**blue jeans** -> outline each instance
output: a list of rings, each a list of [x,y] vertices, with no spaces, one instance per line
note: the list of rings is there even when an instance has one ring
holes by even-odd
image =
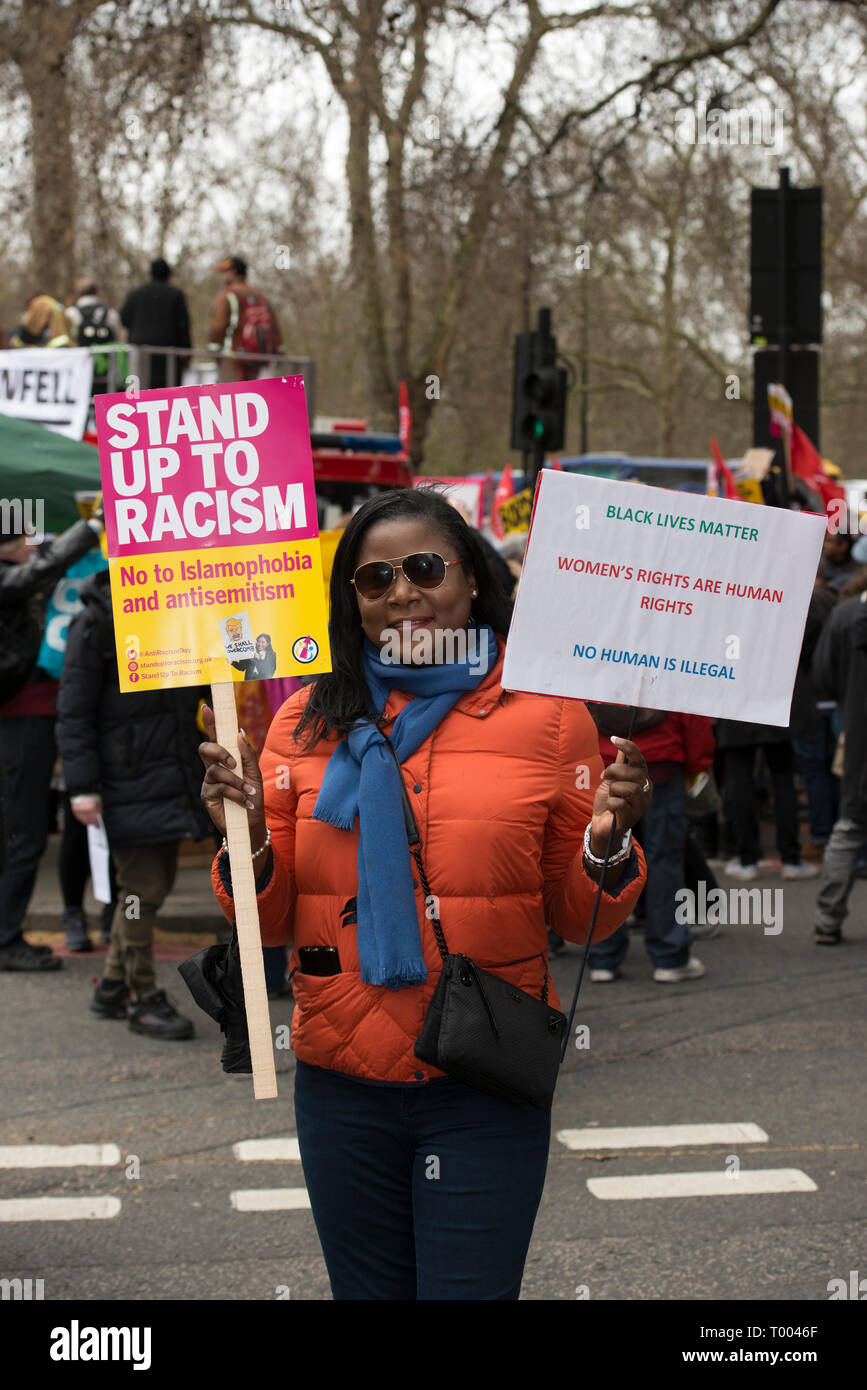
[[[646,910],[645,927],[645,944],[654,968],[677,968],[686,965],[689,958],[692,938],[686,925],[678,924],[674,917],[677,910],[676,892],[685,886],[684,854],[687,830],[685,812],[685,782],[683,770],[678,770],[668,781],[654,786],[652,804],[641,820],[637,835],[647,860],[647,880],[643,895]],[[625,922],[614,934],[590,948],[587,961],[591,969],[613,969],[624,963],[629,947],[629,931]]]
[[[820,728],[792,739],[797,765],[803,781],[808,803],[811,840],[816,844],[826,844],[839,814],[840,797],[839,790],[839,779],[830,772],[837,739],[833,736],[830,718],[826,715]]]
[[[415,1087],[372,1085],[297,1061],[295,1081],[295,1113],[303,1172],[335,1300],[516,1300],[545,1178],[550,1137],[550,1114],[531,1106],[518,1106],[487,1095],[451,1078],[438,1078]]]

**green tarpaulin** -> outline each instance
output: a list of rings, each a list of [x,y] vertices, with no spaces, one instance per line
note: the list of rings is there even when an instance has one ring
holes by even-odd
[[[47,533],[61,532],[81,517],[73,496],[77,490],[95,491],[100,489],[100,480],[97,449],[91,445],[70,439],[42,426],[0,415],[0,500],[20,499],[26,511],[28,505],[41,499],[44,507],[44,529]]]

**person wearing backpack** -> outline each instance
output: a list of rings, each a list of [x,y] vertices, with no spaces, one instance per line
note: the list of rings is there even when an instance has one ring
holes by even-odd
[[[59,968],[62,962],[45,947],[34,947],[24,940],[22,928],[49,829],[50,781],[56,756],[54,732],[57,684],[37,665],[44,631],[45,602],[62,576],[81,555],[97,544],[105,525],[100,508],[59,536],[41,555],[31,557],[23,527],[5,519],[0,537],[0,619],[5,637],[0,650],[0,764],[2,768],[5,860],[0,878],[0,971],[45,971]]]
[[[220,374],[221,381],[245,381],[256,380],[263,365],[261,358],[278,354],[281,349],[281,335],[277,318],[266,296],[247,283],[247,263],[238,256],[224,259],[215,269],[224,276],[224,287],[216,298],[212,313],[209,336],[209,350],[221,353]],[[243,354],[254,354],[253,360],[243,360]]]
[[[120,343],[123,336],[119,312],[100,299],[97,283],[91,278],[84,278],[76,285],[76,298],[73,304],[66,309],[66,317],[78,346],[84,346],[92,349]],[[107,353],[93,353],[93,396],[108,391],[109,362]]]
[[[51,295],[41,291],[37,291],[28,296],[26,309],[19,324],[12,332],[9,343],[10,348],[43,347],[53,348],[73,346],[73,340],[69,334],[69,326],[63,305]]]

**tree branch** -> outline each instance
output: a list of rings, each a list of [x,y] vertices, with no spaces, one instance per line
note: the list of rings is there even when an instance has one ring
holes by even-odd
[[[646,92],[660,85],[662,80],[670,81],[696,63],[709,58],[718,58],[723,54],[748,43],[767,22],[783,0],[766,0],[757,17],[740,32],[728,39],[711,40],[687,50],[672,58],[658,59],[651,63],[643,74],[628,79],[586,108],[571,110],[562,117],[554,134],[539,152],[546,157],[569,131],[574,122],[583,122],[609,105],[619,96],[632,88],[637,87]]]

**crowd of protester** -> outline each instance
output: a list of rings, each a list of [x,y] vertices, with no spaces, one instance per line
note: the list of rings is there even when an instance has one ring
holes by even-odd
[[[58,759],[63,783],[59,863],[67,951],[88,952],[94,946],[82,903],[88,875],[86,826],[104,824],[111,852],[111,896],[98,927],[109,953],[89,1007],[102,1016],[127,1019],[132,1030],[165,1040],[190,1037],[194,1028],[156,984],[152,941],[158,912],[172,889],[181,841],[205,839],[214,832],[201,801],[202,690],[192,688],[120,695],[108,577],[104,564],[81,585],[79,610],[70,624],[59,682],[38,665],[46,600],[62,576],[101,539],[102,519],[98,511],[37,550],[10,516],[0,539],[0,612],[7,637],[0,652],[0,772],[2,776],[2,871],[0,875],[0,971],[50,972],[62,967],[62,958],[48,946],[30,944],[25,937],[27,910],[54,817],[52,793]],[[720,931],[715,920],[686,922],[674,911],[677,889],[779,875],[784,880],[819,879],[814,928],[816,944],[839,944],[853,882],[867,875],[867,544],[828,534],[805,629],[788,729],[653,710],[638,710],[632,737],[647,761],[654,800],[634,831],[647,861],[647,885],[628,923],[590,949],[591,981],[610,984],[621,976],[633,928],[642,930],[655,981],[675,985],[702,977],[706,968],[693,953],[693,941]],[[479,535],[498,585],[511,597],[520,574],[523,536],[498,543]],[[612,738],[627,736],[630,712],[619,706],[590,704],[605,764],[617,756]],[[266,948],[271,994],[286,993],[286,948]],[[267,634],[261,635],[254,678],[270,677]],[[767,854],[761,826],[773,816],[777,857]],[[96,293],[90,281],[77,301],[83,314]],[[550,951],[563,950],[562,938],[549,930]]]
[[[211,837],[214,830],[201,802],[204,688],[119,694],[108,571],[103,560],[80,587],[78,611],[69,626],[61,671],[40,665],[46,603],[59,580],[99,543],[103,521],[98,511],[38,550],[9,515],[0,538],[0,613],[7,635],[0,656],[0,971],[50,972],[62,967],[62,956],[25,938],[27,913],[48,834],[57,829],[65,949],[74,953],[92,951],[93,943],[83,904],[89,874],[88,827],[104,827],[110,849],[110,897],[97,928],[108,955],[89,1007],[101,1016],[127,1019],[132,1030],[161,1039],[186,1039],[194,1030],[156,983],[152,942],[158,913],[174,884],[181,842]],[[679,888],[750,882],[775,874],[788,881],[820,877],[813,936],[818,945],[839,944],[854,878],[867,874],[867,540],[828,532],[809,610],[787,729],[648,709],[637,711],[632,736],[647,763],[654,799],[634,831],[647,862],[647,884],[628,922],[590,948],[590,979],[611,984],[623,974],[632,929],[641,929],[655,981],[675,985],[701,978],[706,968],[693,952],[693,941],[719,933],[718,920],[686,921],[674,909]],[[94,393],[108,388],[109,371],[98,349],[149,348],[144,379],[152,388],[176,384],[193,348],[187,302],[165,259],[156,258],[147,281],[131,289],[119,310],[106,302],[94,277],[83,277],[70,304],[42,292],[31,295],[5,346],[90,347],[94,350]],[[233,255],[214,268],[223,280],[211,314],[208,348],[220,356],[222,380],[247,380],[259,374],[257,357],[281,351],[280,327],[269,300],[248,282],[246,261]],[[525,532],[498,540],[475,533],[507,606],[520,577]],[[629,735],[629,711],[615,705],[590,704],[605,765],[616,759],[615,739]],[[251,680],[279,687],[269,635],[262,633],[253,660],[234,664]],[[265,947],[266,976],[271,997],[287,993],[285,947]],[[777,857],[767,854],[761,828],[773,818]],[[563,939],[549,927],[550,953],[564,949]],[[63,795],[55,803],[58,772]]]
[[[5,335],[0,327],[0,348],[43,348],[88,347],[94,351],[94,395],[116,388],[130,369],[144,389],[180,385],[182,372],[188,364],[193,346],[187,296],[174,282],[172,267],[160,256],[150,263],[148,280],[130,289],[119,311],[105,299],[94,276],[80,278],[68,303],[41,289],[30,293],[19,321]],[[214,267],[223,284],[214,300],[206,348],[218,357],[221,381],[254,379],[260,372],[264,358],[280,355],[281,333],[276,313],[266,296],[249,283],[247,262],[239,256],[230,256]],[[120,353],[121,371],[111,374],[107,363],[110,353]]]

